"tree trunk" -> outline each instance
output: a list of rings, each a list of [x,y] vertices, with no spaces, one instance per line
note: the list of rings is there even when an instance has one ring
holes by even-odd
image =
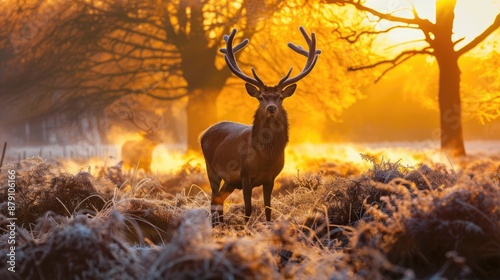
[[[458,57],[454,57],[452,55],[438,59],[439,68],[440,72],[439,77],[439,92],[438,96],[440,112],[441,140],[441,149],[450,155],[455,156],[464,156],[465,152],[463,136],[461,111],[462,112],[460,92],[460,70],[458,64]]]
[[[202,132],[217,121],[216,99],[221,90],[211,90],[193,89],[190,93],[186,110],[187,114],[187,147],[188,151],[200,152],[201,150],[198,138]]]
[[[435,48],[434,53],[439,66],[439,89],[438,98],[440,111],[441,141],[441,149],[452,156],[464,156],[465,152],[462,127],[460,87],[460,78],[461,72],[458,63],[458,56],[454,49],[454,44],[452,39],[454,20],[455,16],[454,11],[456,6],[457,0],[436,0],[436,28],[433,30],[435,37],[432,47]]]

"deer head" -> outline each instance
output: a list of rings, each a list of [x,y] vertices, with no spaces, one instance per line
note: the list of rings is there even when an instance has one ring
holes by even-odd
[[[254,78],[248,76],[240,69],[234,55],[242,49],[250,42],[247,38],[233,48],[233,41],[237,30],[233,29],[230,35],[224,35],[224,39],[226,43],[226,47],[219,50],[226,55],[224,57],[227,65],[234,74],[246,82],[245,86],[248,94],[258,100],[261,108],[263,108],[268,116],[276,116],[279,112],[283,100],[288,97],[292,96],[296,88],[296,83],[310,73],[314,67],[321,51],[316,49],[316,37],[314,32],[310,37],[301,25],[300,30],[308,46],[308,51],[301,47],[292,43],[288,43],[289,47],[296,52],[307,57],[305,65],[299,74],[290,78],[293,68],[292,66],[287,74],[280,80],[276,86],[267,86],[259,77],[252,66],[252,73]]]
[[[136,113],[131,110],[129,110],[123,120],[129,121],[134,127],[138,129],[139,133],[144,139],[152,142],[158,144],[162,142],[162,140],[159,132],[160,132],[163,127],[163,118],[161,117],[152,118],[143,113]]]

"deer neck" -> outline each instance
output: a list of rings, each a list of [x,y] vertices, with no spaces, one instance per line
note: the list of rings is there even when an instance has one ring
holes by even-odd
[[[256,150],[264,156],[269,156],[273,157],[282,154],[289,140],[289,127],[287,114],[285,110],[281,109],[279,114],[275,117],[268,117],[257,112],[254,117],[254,121],[252,129],[252,144]]]

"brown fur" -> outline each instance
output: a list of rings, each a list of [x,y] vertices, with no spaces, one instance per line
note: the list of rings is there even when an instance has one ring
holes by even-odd
[[[308,75],[315,65],[321,51],[316,49],[316,38],[314,33],[309,36],[303,27],[299,27],[301,32],[308,45],[309,51],[292,43],[287,44],[291,49],[298,53],[307,57],[306,64],[300,73],[294,77],[290,77],[293,68],[281,79],[276,86],[266,86],[258,76],[256,72],[252,67],[253,79],[243,73],[239,67],[234,55],[248,44],[249,40],[245,39],[233,48],[233,41],[237,31],[233,29],[231,33],[223,37],[226,42],[226,48],[219,49],[224,55],[227,66],[234,74],[246,82],[245,86],[249,95],[259,100],[259,107],[255,113],[253,125],[249,126],[230,122],[223,122],[213,125],[204,132],[200,139],[212,192],[211,208],[213,223],[222,222],[223,204],[226,198],[236,189],[242,189],[244,198],[246,222],[252,212],[251,197],[253,188],[262,185],[263,189],[266,220],[270,222],[271,216],[270,199],[276,177],[281,171],[284,165],[284,150],[288,140],[288,123],[287,114],[282,105],[283,100],[293,94],[296,88],[296,82]],[[221,189],[220,186],[221,180],[225,180]]]
[[[155,138],[149,138],[145,137],[144,139],[136,141],[128,141],[123,144],[121,153],[124,166],[125,169],[133,169],[137,168],[137,170],[143,169],[145,173],[151,173],[151,169],[152,155],[154,148],[162,141]]]
[[[247,84],[247,90],[251,96],[256,97],[259,101],[259,107],[255,113],[253,126],[230,122],[221,122],[212,126],[203,133],[200,139],[203,154],[205,158],[208,175],[212,190],[212,214],[219,214],[213,216],[215,223],[222,221],[222,209],[224,200],[236,189],[242,189],[244,196],[246,221],[251,213],[251,195],[253,187],[263,186],[265,210],[267,222],[271,219],[270,198],[276,176],[280,173],[284,165],[284,149],[289,140],[288,133],[289,128],[287,114],[281,103],[284,98],[292,95],[297,85],[286,88],[283,92],[275,87],[265,87],[259,91],[255,88]],[[224,181],[222,188],[219,187],[222,180]]]

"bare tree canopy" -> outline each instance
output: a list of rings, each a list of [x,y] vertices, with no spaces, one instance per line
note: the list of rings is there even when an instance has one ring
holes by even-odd
[[[483,90],[464,80],[465,74],[461,78],[457,60],[497,29],[498,16],[476,36],[470,36],[462,40],[450,29],[464,24],[463,13],[440,13],[436,21],[430,13],[422,13],[419,6],[412,8],[409,1],[391,1],[405,6],[392,8],[384,1],[312,1],[300,0],[190,1],[186,0],[168,1],[64,1],[6,0],[0,15],[6,27],[0,30],[0,95],[5,105],[1,113],[2,121],[15,117],[18,122],[40,116],[42,120],[50,114],[63,114],[67,124],[88,117],[105,119],[104,126],[110,127],[121,116],[111,116],[109,108],[123,100],[140,100],[141,106],[160,114],[161,107],[174,106],[179,123],[178,142],[188,141],[189,149],[197,149],[199,133],[218,120],[225,119],[246,122],[251,119],[252,101],[241,97],[243,86],[224,64],[223,56],[219,51],[223,44],[222,35],[234,28],[240,30],[235,41],[250,37],[249,46],[237,54],[242,70],[248,73],[253,66],[265,82],[284,76],[291,65],[296,72],[306,59],[299,55],[290,55],[286,43],[300,39],[297,27],[302,25],[317,34],[318,46],[325,52],[314,74],[301,81],[300,92],[285,105],[299,117],[290,120],[294,128],[291,139],[299,142],[333,140],[343,137],[343,131],[337,131],[333,122],[342,118],[340,113],[364,96],[366,83],[385,75],[389,70],[422,53],[439,63],[441,79],[440,89],[442,141],[443,146],[462,153],[462,116],[471,116],[481,121],[489,121],[499,114],[494,104],[498,101],[495,70],[485,71],[482,79],[489,81]],[[422,42],[408,41],[384,50],[381,41],[392,32],[419,33]],[[433,10],[448,11],[460,10],[460,2],[446,1],[434,6]],[[311,121],[321,123],[315,132],[309,133],[308,125]],[[353,71],[345,73],[346,68],[353,70],[376,68],[376,71]],[[472,115],[464,108],[480,111]],[[459,98],[460,90],[468,96]]]
[[[257,31],[262,20],[268,18],[282,5],[281,1],[246,0],[241,2],[225,1],[166,1],[62,1],[50,2],[28,0],[21,3],[10,2],[5,5],[12,8],[4,16],[12,22],[10,29],[2,39],[13,48],[7,51],[8,58],[6,68],[15,69],[0,79],[1,95],[7,105],[22,101],[26,109],[32,109],[32,115],[62,112],[76,119],[84,111],[102,115],[103,109],[117,99],[127,95],[136,94],[147,95],[163,101],[188,97],[187,113],[188,117],[188,149],[198,148],[197,135],[216,119],[215,101],[230,74],[229,70],[216,63],[221,36],[236,26],[241,30],[242,36],[250,38]]]
[[[455,9],[457,5],[457,0],[435,0],[435,20],[424,18],[420,16],[418,11],[411,1],[405,2],[410,6],[407,10],[411,11],[411,16],[399,16],[397,11],[383,11],[368,5],[365,1],[349,0],[325,0],[326,3],[352,7],[364,14],[369,19],[376,18],[372,22],[371,28],[346,27],[340,23],[337,31],[342,39],[355,43],[366,37],[377,36],[401,29],[406,30],[418,30],[424,37],[424,44],[420,47],[404,49],[391,58],[382,58],[359,65],[348,67],[351,71],[374,68],[383,65],[387,66],[379,78],[398,65],[417,55],[429,55],[436,58],[439,68],[439,101],[441,136],[441,148],[453,155],[460,156],[465,154],[462,127],[462,109],[460,93],[460,69],[458,63],[459,58],[476,47],[500,27],[500,13],[497,14],[493,22],[477,36],[464,45],[457,47],[465,38],[453,39],[453,29],[459,19],[455,19]],[[377,28],[377,24],[382,22],[390,22],[390,26],[383,28]]]

